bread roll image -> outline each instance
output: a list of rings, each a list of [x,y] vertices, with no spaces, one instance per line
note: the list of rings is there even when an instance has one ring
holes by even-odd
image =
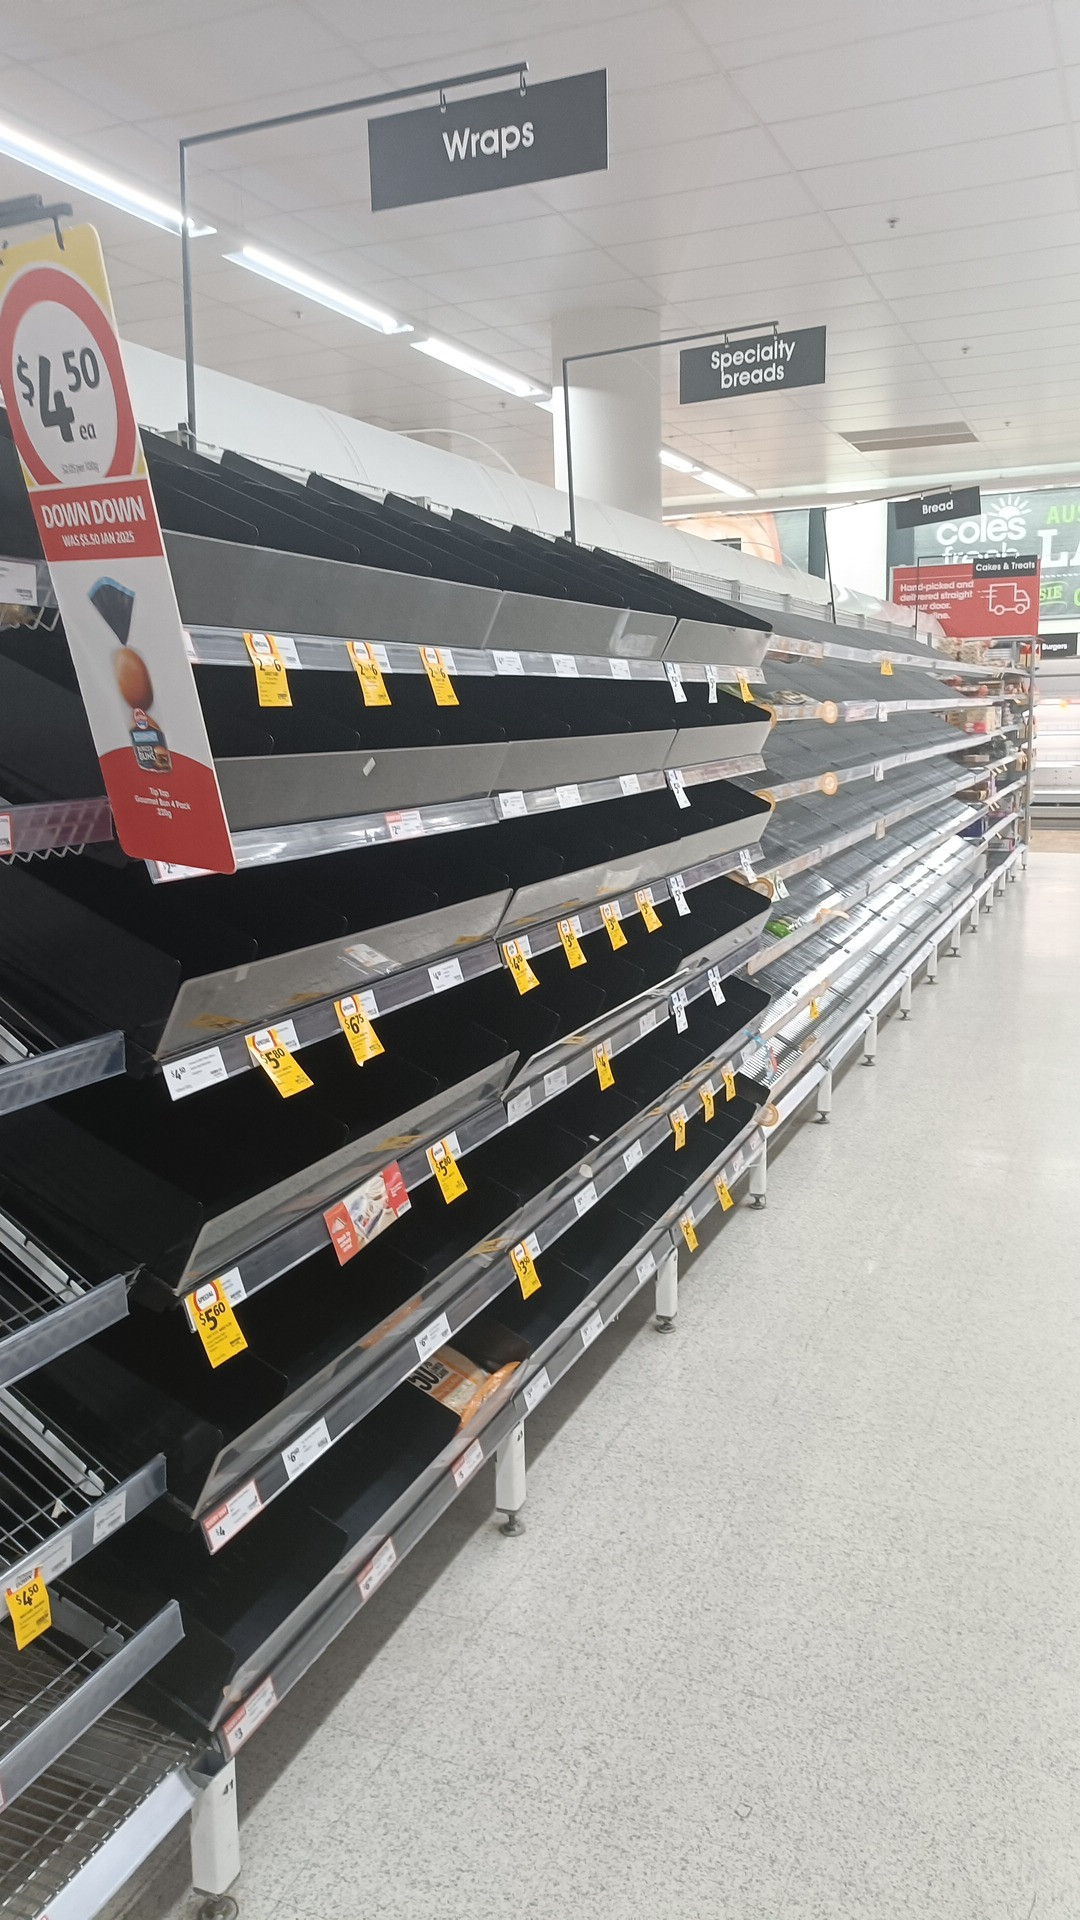
[[[113,654],[113,668],[119,691],[126,704],[133,710],[138,709],[148,711],[153,701],[153,688],[148,669],[141,655],[131,647],[122,647]]]

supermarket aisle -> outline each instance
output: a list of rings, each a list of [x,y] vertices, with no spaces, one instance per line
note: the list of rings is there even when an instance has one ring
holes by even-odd
[[[831,1128],[805,1127],[778,1159],[767,1215],[740,1210],[689,1268],[677,1334],[661,1339],[643,1317],[585,1357],[568,1399],[556,1392],[534,1420],[527,1535],[504,1542],[486,1519],[491,1485],[471,1488],[447,1528],[407,1563],[299,1694],[285,1702],[246,1755],[242,1920],[352,1920],[360,1911],[392,1920],[561,1920],[1057,1920],[1074,1920],[1080,1905],[1075,1809],[1080,1777],[1080,1441],[1077,1285],[1080,1029],[1069,1004],[1080,945],[1080,862],[1046,852],[916,1001],[912,1022],[889,1021],[875,1069],[852,1068],[839,1089]],[[160,1920],[177,1897],[175,1872],[129,1908],[134,1920]]]

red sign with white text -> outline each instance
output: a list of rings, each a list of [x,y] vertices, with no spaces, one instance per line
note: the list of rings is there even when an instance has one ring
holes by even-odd
[[[340,1264],[344,1265],[375,1237],[386,1229],[402,1213],[409,1210],[411,1205],[399,1164],[395,1162],[368,1178],[364,1183],[325,1212],[324,1218]]]
[[[995,555],[953,565],[930,565],[893,568],[891,598],[897,604],[937,618],[948,637],[998,639],[1033,636],[1038,632],[1040,589],[1039,561],[1035,555]]]
[[[222,873],[235,871],[235,858],[127,383],[99,239],[92,226],[49,237],[0,252],[0,384],[96,748],[120,843],[131,856]]]

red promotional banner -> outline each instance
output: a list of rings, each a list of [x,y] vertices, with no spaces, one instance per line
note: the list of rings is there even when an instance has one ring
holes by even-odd
[[[893,568],[892,599],[897,604],[936,618],[949,637],[994,639],[1027,638],[1038,633],[1040,590],[1040,566],[1036,555],[994,555],[954,565],[926,565]]]
[[[197,869],[233,872],[235,858],[127,384],[98,234],[89,226],[8,249],[0,253],[0,385],[88,717],[120,843],[131,856]]]

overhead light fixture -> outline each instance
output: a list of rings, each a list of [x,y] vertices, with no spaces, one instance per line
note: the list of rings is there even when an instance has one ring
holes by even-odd
[[[224,254],[224,258],[346,317],[385,335],[405,333],[413,330],[410,324],[360,298],[348,291],[256,246],[245,245],[238,251]]]
[[[537,399],[543,397],[545,391],[543,387],[509,370],[478,357],[453,344],[432,336],[409,343],[414,349],[521,399]]]
[[[0,121],[0,152],[50,177],[82,190],[98,199],[179,236],[182,222],[181,208],[125,182],[76,155],[23,132],[4,121]],[[216,232],[212,226],[199,223],[188,216],[188,232],[192,238]]]
[[[754,498],[753,490],[667,447],[661,447],[659,457],[662,465],[675,471],[689,475],[699,482],[730,498]]]

